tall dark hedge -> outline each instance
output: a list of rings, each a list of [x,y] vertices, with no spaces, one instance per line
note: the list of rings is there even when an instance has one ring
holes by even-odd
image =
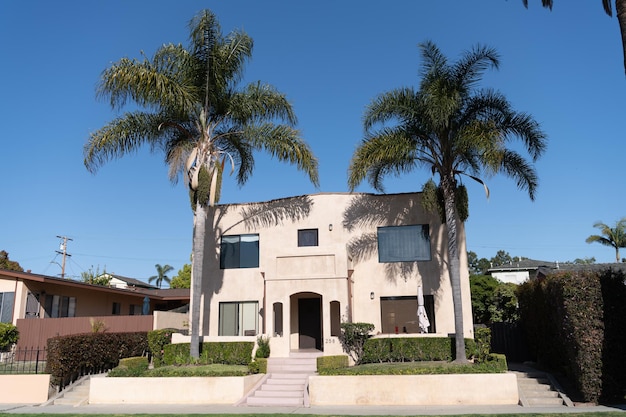
[[[89,333],[54,337],[49,339],[47,345],[47,355],[46,372],[51,374],[53,383],[64,385],[74,380],[81,375],[105,371],[117,366],[119,359],[136,356],[141,356],[148,351],[147,332],[131,332],[129,333]]]
[[[520,286],[518,293],[521,318],[531,349],[540,365],[548,369],[565,374],[575,385],[581,400],[591,402],[603,402],[624,401],[626,367],[621,353],[626,339],[626,291],[623,273],[606,269],[599,271],[584,270],[578,271],[558,272],[543,279],[530,281]]]

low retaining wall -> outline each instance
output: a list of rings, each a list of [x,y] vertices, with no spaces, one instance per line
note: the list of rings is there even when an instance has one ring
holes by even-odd
[[[489,405],[518,404],[519,399],[517,379],[513,373],[499,374],[419,375],[393,376],[378,375],[374,376],[310,376],[309,381],[310,405]]]
[[[263,374],[257,374],[243,377],[169,377],[165,378],[151,377],[142,378],[138,377],[102,377],[90,378],[89,404],[228,404],[233,404],[251,390],[263,376]]]
[[[0,403],[7,404],[32,404],[47,402],[50,383],[50,374],[37,374],[35,375],[0,375]]]

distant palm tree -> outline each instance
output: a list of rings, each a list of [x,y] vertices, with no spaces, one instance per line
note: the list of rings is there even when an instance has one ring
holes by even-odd
[[[164,151],[171,180],[176,181],[180,172],[184,175],[189,187],[194,214],[190,316],[190,355],[199,358],[199,329],[206,226],[213,227],[213,223],[207,219],[219,197],[225,165],[231,165],[240,185],[244,184],[253,172],[255,151],[265,151],[278,160],[294,164],[308,175],[314,185],[318,185],[318,163],[311,150],[295,128],[296,117],[286,97],[272,86],[255,82],[238,89],[246,62],[251,58],[253,41],[244,31],[234,31],[224,37],[216,17],[210,10],[203,10],[190,21],[190,47],[170,44],[161,46],[151,59],[139,60],[124,58],[103,72],[97,94],[109,98],[113,109],[121,108],[130,100],[144,109],[125,113],[91,135],[84,149],[85,165],[92,172],[108,160],[133,152],[142,145]]]
[[[534,161],[541,155],[545,147],[545,135],[530,115],[515,112],[504,96],[492,90],[478,90],[474,88],[485,70],[499,65],[499,57],[495,50],[479,46],[464,54],[458,62],[451,65],[432,41],[420,44],[423,59],[422,76],[419,90],[407,87],[380,94],[366,109],[364,119],[366,137],[357,148],[350,163],[348,183],[351,191],[366,178],[375,189],[383,192],[382,179],[388,175],[400,175],[422,167],[439,176],[439,186],[442,190],[448,242],[448,264],[454,307],[457,362],[466,362],[463,323],[459,252],[457,234],[457,203],[458,179],[461,174],[482,182],[476,175],[502,173],[516,180],[517,187],[528,191],[530,198],[534,199],[537,182],[535,170],[519,153],[505,146],[513,139],[520,139]]]
[[[174,269],[172,266],[168,265],[161,266],[160,264],[156,264],[155,267],[157,271],[157,275],[150,277],[148,281],[150,283],[156,280],[156,286],[160,289],[162,286],[163,280],[169,284],[171,280],[166,274]]]
[[[619,248],[626,248],[626,217],[617,222],[615,227],[613,228],[601,222],[594,223],[593,227],[600,230],[601,235],[591,235],[586,240],[587,243],[597,242],[603,245],[613,247],[615,250],[616,262],[620,262]]]
[[[621,34],[623,51],[624,69],[626,73],[626,0],[615,0],[615,8]],[[608,16],[612,16],[613,10],[611,0],[602,0],[602,4],[605,12]],[[542,6],[550,9],[551,10],[553,6],[553,0],[542,0]],[[524,5],[524,6],[528,7],[528,0],[522,0]]]

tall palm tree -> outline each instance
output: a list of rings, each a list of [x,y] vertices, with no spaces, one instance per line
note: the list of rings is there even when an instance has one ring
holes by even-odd
[[[624,69],[626,73],[626,0],[615,0],[615,8],[621,35],[623,50]],[[611,0],[602,0],[602,4],[605,12],[607,15],[612,17],[613,13],[613,8]],[[542,6],[551,10],[553,6],[553,0],[542,0]],[[528,0],[522,0],[525,7],[528,7]]]
[[[160,264],[156,264],[155,267],[157,271],[157,275],[150,277],[148,281],[150,283],[156,280],[156,286],[160,289],[162,286],[163,280],[169,284],[171,280],[166,274],[174,269],[172,266],[168,265],[161,266]]]
[[[251,58],[253,41],[244,31],[234,31],[223,37],[216,17],[210,10],[203,10],[190,21],[190,38],[188,47],[171,44],[161,46],[151,59],[145,57],[141,60],[123,58],[102,73],[97,95],[109,99],[113,109],[122,108],[130,100],[141,109],[127,112],[91,135],[84,149],[84,164],[92,172],[109,160],[132,152],[144,145],[164,151],[170,179],[175,182],[182,173],[189,187],[194,213],[194,229],[192,257],[191,357],[199,357],[199,328],[206,224],[208,214],[219,199],[223,171],[230,167],[240,185],[244,184],[252,173],[254,165],[253,151],[264,150],[279,160],[294,164],[308,176],[313,184],[318,185],[318,163],[310,148],[295,128],[296,117],[286,97],[272,86],[258,82],[239,87],[246,62]]]
[[[511,140],[520,139],[534,162],[545,149],[546,136],[530,115],[515,112],[502,94],[492,90],[475,88],[485,69],[499,67],[499,57],[495,50],[480,46],[466,52],[456,63],[450,64],[434,43],[430,42],[420,44],[423,61],[421,72],[422,77],[418,91],[410,87],[396,89],[378,96],[367,106],[364,117],[365,137],[356,150],[350,162],[348,184],[352,190],[365,179],[377,190],[383,191],[382,179],[387,175],[408,173],[422,166],[437,176],[443,195],[443,205],[448,241],[449,278],[451,283],[455,316],[456,362],[466,362],[463,323],[459,253],[457,235],[457,190],[463,186],[458,182],[462,174],[481,182],[480,175],[501,173],[514,179],[520,189],[527,190],[531,199],[534,199],[538,180],[534,167],[519,153],[506,147]]]
[[[603,245],[613,247],[615,250],[616,262],[620,262],[619,248],[626,248],[626,217],[616,222],[616,226],[612,228],[606,224],[599,222],[595,223],[592,227],[599,229],[601,234],[599,235],[591,235],[586,240],[587,243],[597,242]]]

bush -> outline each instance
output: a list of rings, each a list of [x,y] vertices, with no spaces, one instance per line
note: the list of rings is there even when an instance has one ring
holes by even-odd
[[[120,359],[118,366],[109,372],[108,376],[115,377],[138,377],[143,376],[148,369],[149,364],[147,357],[132,357],[128,358],[124,358]]]
[[[19,332],[16,326],[15,326],[10,323],[0,323],[0,352],[5,352],[9,351],[14,344],[18,342],[19,336]]]
[[[190,355],[190,343],[171,344],[164,346],[164,350],[163,363],[167,365],[208,364],[247,365],[252,361],[252,351],[254,347],[254,342],[205,342],[200,345],[200,359],[194,360]]]
[[[269,358],[270,354],[270,341],[269,337],[258,336],[257,341],[257,349],[255,353],[255,358]]]
[[[82,374],[103,372],[113,368],[118,365],[120,359],[130,357],[143,355],[148,349],[147,332],[133,332],[131,333],[89,333],[56,337],[48,339],[47,352],[46,373],[50,373],[53,384],[64,385],[76,379]]]
[[[336,355],[334,356],[321,356],[317,358],[317,366],[318,372],[322,372],[326,370],[337,369],[347,367],[349,366],[349,360],[348,356],[344,355]]]
[[[149,349],[151,354],[154,367],[158,367],[163,365],[164,346],[171,344],[172,333],[177,331],[174,329],[169,328],[167,329],[162,329],[150,331],[147,336]]]
[[[455,347],[454,338],[442,337],[430,337],[426,338],[416,337],[390,337],[388,338],[374,338],[368,339],[364,345],[362,363],[408,362],[417,361],[452,361],[455,357]],[[465,339],[467,357],[475,356],[476,344],[473,339]]]
[[[250,373],[252,374],[256,374],[260,373],[265,374],[267,373],[267,358],[255,358],[255,360],[248,365]]]
[[[475,333],[476,355],[476,360],[479,362],[484,362],[488,359],[491,349],[491,330],[488,328],[478,328]]]
[[[370,334],[374,329],[374,325],[370,323],[355,323],[345,322],[341,324],[341,334],[339,335],[339,339],[344,351],[351,357],[356,365],[358,365],[362,363],[364,352],[364,346],[367,340],[371,337]]]

